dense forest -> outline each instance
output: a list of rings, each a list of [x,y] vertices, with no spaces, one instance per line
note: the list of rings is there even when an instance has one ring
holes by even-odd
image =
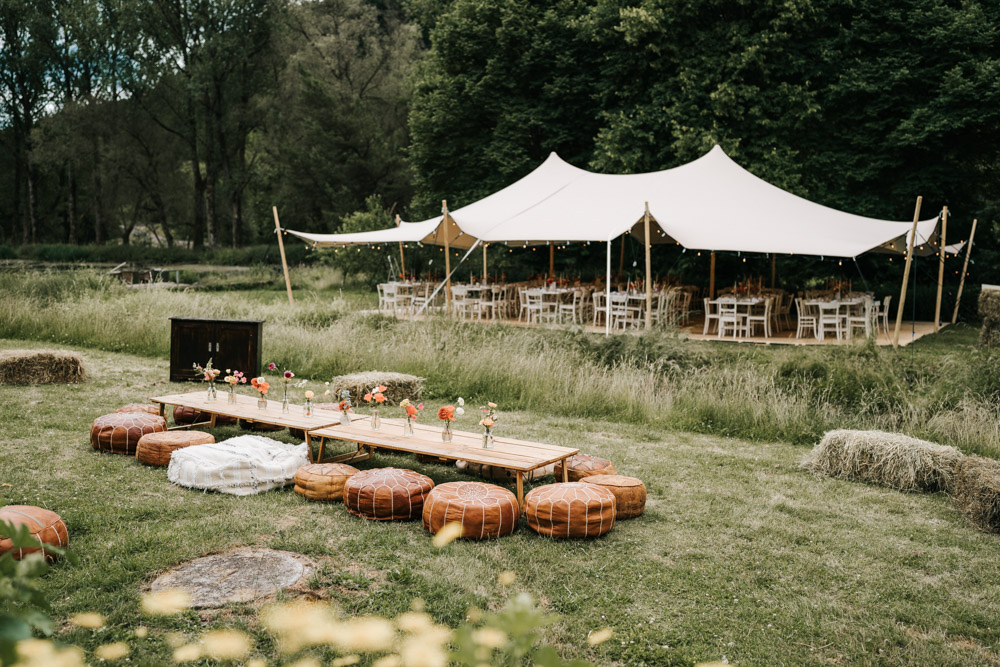
[[[966,238],[973,217],[980,218],[979,263],[997,257],[1000,168],[1000,3],[990,0],[330,0],[0,0],[0,245],[46,243],[175,245],[195,248],[240,246],[272,239],[271,204],[278,205],[285,226],[314,231],[353,230],[437,214],[443,198],[456,208],[529,172],[553,150],[578,166],[613,173],[668,168],[700,156],[716,142],[751,172],[814,201],[865,215],[909,220],[916,194],[924,195],[926,218],[947,203],[954,214],[951,239]]]

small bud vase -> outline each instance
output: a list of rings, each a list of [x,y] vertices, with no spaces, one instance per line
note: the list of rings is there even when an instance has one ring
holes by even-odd
[[[403,433],[404,437],[410,437],[414,436],[413,421],[411,417],[407,416],[404,425]]]
[[[452,428],[452,424],[450,420],[446,420],[442,434],[442,441],[447,443],[448,442],[452,442],[453,438]]]
[[[380,430],[381,422],[379,412],[379,408],[375,407],[372,413],[370,422],[371,426],[371,430],[376,431]]]
[[[237,403],[236,384],[230,384],[228,394],[228,403],[233,404]]]
[[[217,390],[214,381],[208,381],[207,398],[207,402],[213,402],[217,400]]]
[[[257,406],[259,410],[266,410],[268,406],[268,401],[265,394],[260,393],[258,399]]]
[[[342,410],[340,416],[340,424],[348,427],[351,423],[351,419],[348,410]]]
[[[283,389],[282,406],[281,411],[284,415],[290,413],[290,409],[289,402],[287,394],[287,384],[283,385]]]
[[[306,398],[303,404],[303,415],[309,417],[313,415],[313,404],[312,399]]]
[[[483,449],[494,449],[494,438],[491,427],[484,427],[485,429],[483,436]]]

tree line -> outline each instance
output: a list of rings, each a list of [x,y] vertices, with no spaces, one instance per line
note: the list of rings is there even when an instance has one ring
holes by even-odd
[[[412,220],[438,213],[441,198],[458,207],[528,173],[553,150],[576,166],[609,172],[637,172],[671,167],[697,158],[717,142],[738,162],[760,177],[812,200],[863,215],[908,220],[917,193],[931,215],[947,203],[954,213],[953,239],[966,237],[972,217],[980,217],[981,262],[996,255],[1000,131],[1000,4],[986,0],[499,0],[326,0],[0,0],[0,96],[3,187],[0,194],[0,243],[133,241],[236,246],[270,238],[270,204],[277,204],[285,225],[320,232],[385,225],[396,212]]]

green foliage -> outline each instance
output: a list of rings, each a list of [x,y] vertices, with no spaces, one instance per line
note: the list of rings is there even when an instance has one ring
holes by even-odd
[[[16,643],[20,640],[29,638],[38,633],[48,636],[54,632],[54,625],[48,615],[51,606],[37,581],[49,568],[42,553],[30,553],[20,560],[14,560],[12,550],[0,555],[0,665],[10,665],[16,662]],[[18,526],[0,520],[0,537],[9,539],[15,549],[41,546],[25,524]],[[59,555],[66,554],[62,548],[46,546],[46,550]]]
[[[11,250],[11,258],[66,264],[87,263],[113,263],[128,262],[143,265],[144,269],[151,265],[200,263],[230,266],[250,266],[264,264],[280,266],[280,255],[276,244],[246,246],[239,248],[216,248],[197,250],[178,247],[164,247],[144,245],[123,245],[119,244],[97,245],[40,244],[36,245],[23,245]],[[286,255],[290,264],[308,263],[315,260],[315,255],[310,249],[288,237],[285,248]],[[2,249],[0,249],[0,259],[4,259]]]

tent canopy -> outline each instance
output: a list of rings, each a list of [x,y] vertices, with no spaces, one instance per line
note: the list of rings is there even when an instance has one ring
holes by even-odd
[[[441,225],[444,215],[418,223],[403,223],[397,228],[356,234],[309,234],[287,230],[318,247],[356,243],[415,242],[443,244],[446,233],[451,247],[471,247],[477,239],[490,243],[533,244],[589,241],[605,242],[629,232],[641,243],[644,239],[644,204],[649,203],[652,243],[678,243],[688,249],[853,257],[874,249],[883,252],[903,252],[913,223],[868,218],[826,207],[785,191],[757,177],[735,163],[718,145],[695,161],[664,171],[626,175],[598,174],[569,165],[553,152],[539,167],[515,183],[466,206],[448,212],[447,225]],[[936,243],[937,217],[917,223],[917,246]]]

